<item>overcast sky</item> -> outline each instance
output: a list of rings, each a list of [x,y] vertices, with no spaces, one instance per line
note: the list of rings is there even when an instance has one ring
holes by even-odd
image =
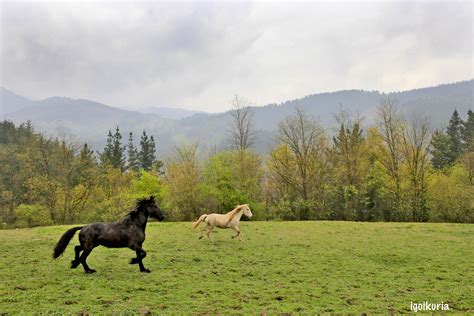
[[[1,54],[0,85],[21,95],[34,99],[58,96],[89,99],[120,107],[168,106],[215,112],[227,109],[234,94],[238,94],[260,105],[302,97],[308,94],[348,89],[395,91],[465,80],[473,77],[473,2],[396,1],[358,2],[263,2],[133,2],[9,2],[1,1]]]

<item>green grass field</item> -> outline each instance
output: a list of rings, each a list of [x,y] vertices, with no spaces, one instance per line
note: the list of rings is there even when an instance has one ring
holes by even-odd
[[[149,253],[144,262],[151,274],[141,274],[136,266],[127,263],[135,254],[129,249],[95,248],[87,263],[98,272],[91,275],[84,273],[82,267],[74,270],[69,268],[77,238],[77,233],[62,258],[52,261],[51,255],[54,245],[69,226],[0,231],[0,313],[16,314],[21,312],[100,313],[126,312],[137,313],[306,313],[366,313],[410,312],[410,302],[448,303],[451,311],[474,312],[474,225],[440,224],[383,223],[325,222],[245,222],[241,223],[242,241],[231,240],[231,230],[216,230],[213,245],[204,239],[198,240],[198,232],[192,231],[189,223],[149,223],[144,249]]]

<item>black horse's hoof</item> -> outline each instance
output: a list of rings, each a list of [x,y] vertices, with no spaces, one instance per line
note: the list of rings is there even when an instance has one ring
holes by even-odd
[[[133,258],[130,260],[130,264],[138,264],[138,259],[137,258]]]
[[[144,268],[146,269],[141,269],[140,272],[145,273],[150,273],[151,271],[151,270]]]
[[[73,260],[72,262],[71,260],[71,267],[69,267],[73,269],[77,268],[80,263]]]
[[[96,270],[92,269],[85,271],[85,273],[91,274],[96,272]]]

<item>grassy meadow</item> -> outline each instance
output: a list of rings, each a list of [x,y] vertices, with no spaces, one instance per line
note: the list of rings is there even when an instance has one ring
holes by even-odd
[[[146,267],[152,270],[151,274],[141,274],[136,266],[127,263],[135,254],[129,249],[95,248],[88,260],[90,267],[98,271],[94,275],[85,274],[81,266],[74,270],[69,268],[77,238],[77,233],[62,257],[54,261],[51,257],[52,249],[60,237],[70,226],[62,226],[0,231],[0,313],[17,314],[23,312],[98,313],[128,312],[133,313],[273,313],[369,313],[410,312],[410,302],[448,303],[451,311],[474,313],[474,225],[452,224],[321,222],[245,222],[241,223],[242,241],[231,240],[231,230],[215,230],[213,243],[198,239],[198,232],[191,229],[191,223],[149,223],[144,249],[149,253],[144,262]]]

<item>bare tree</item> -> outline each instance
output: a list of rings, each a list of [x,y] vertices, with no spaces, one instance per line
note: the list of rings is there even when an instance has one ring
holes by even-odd
[[[232,119],[232,124],[230,130],[232,146],[234,149],[243,150],[248,149],[254,145],[256,135],[253,123],[253,113],[250,102],[244,98],[237,95],[235,95],[232,101],[232,109],[230,112]]]
[[[427,172],[429,164],[428,154],[431,138],[431,134],[429,128],[428,119],[415,114],[409,123],[403,126],[403,132],[402,139],[404,158],[408,170],[410,182],[412,218],[413,221],[427,221],[426,194],[427,189],[426,184]]]
[[[403,158],[403,154],[401,146],[401,140],[403,136],[401,119],[398,112],[398,101],[388,98],[382,99],[377,109],[377,118],[376,122],[383,141],[383,148],[380,149],[384,154],[380,160],[386,169],[395,186],[395,198],[396,208],[400,211],[401,203],[401,181],[401,169]]]
[[[289,116],[279,124],[279,141],[288,147],[295,159],[298,175],[296,178],[299,180],[296,186],[304,200],[308,200],[310,193],[312,180],[317,178],[315,168],[322,152],[322,148],[323,132],[319,125],[311,116],[307,115],[304,111],[297,109],[294,115]]]

